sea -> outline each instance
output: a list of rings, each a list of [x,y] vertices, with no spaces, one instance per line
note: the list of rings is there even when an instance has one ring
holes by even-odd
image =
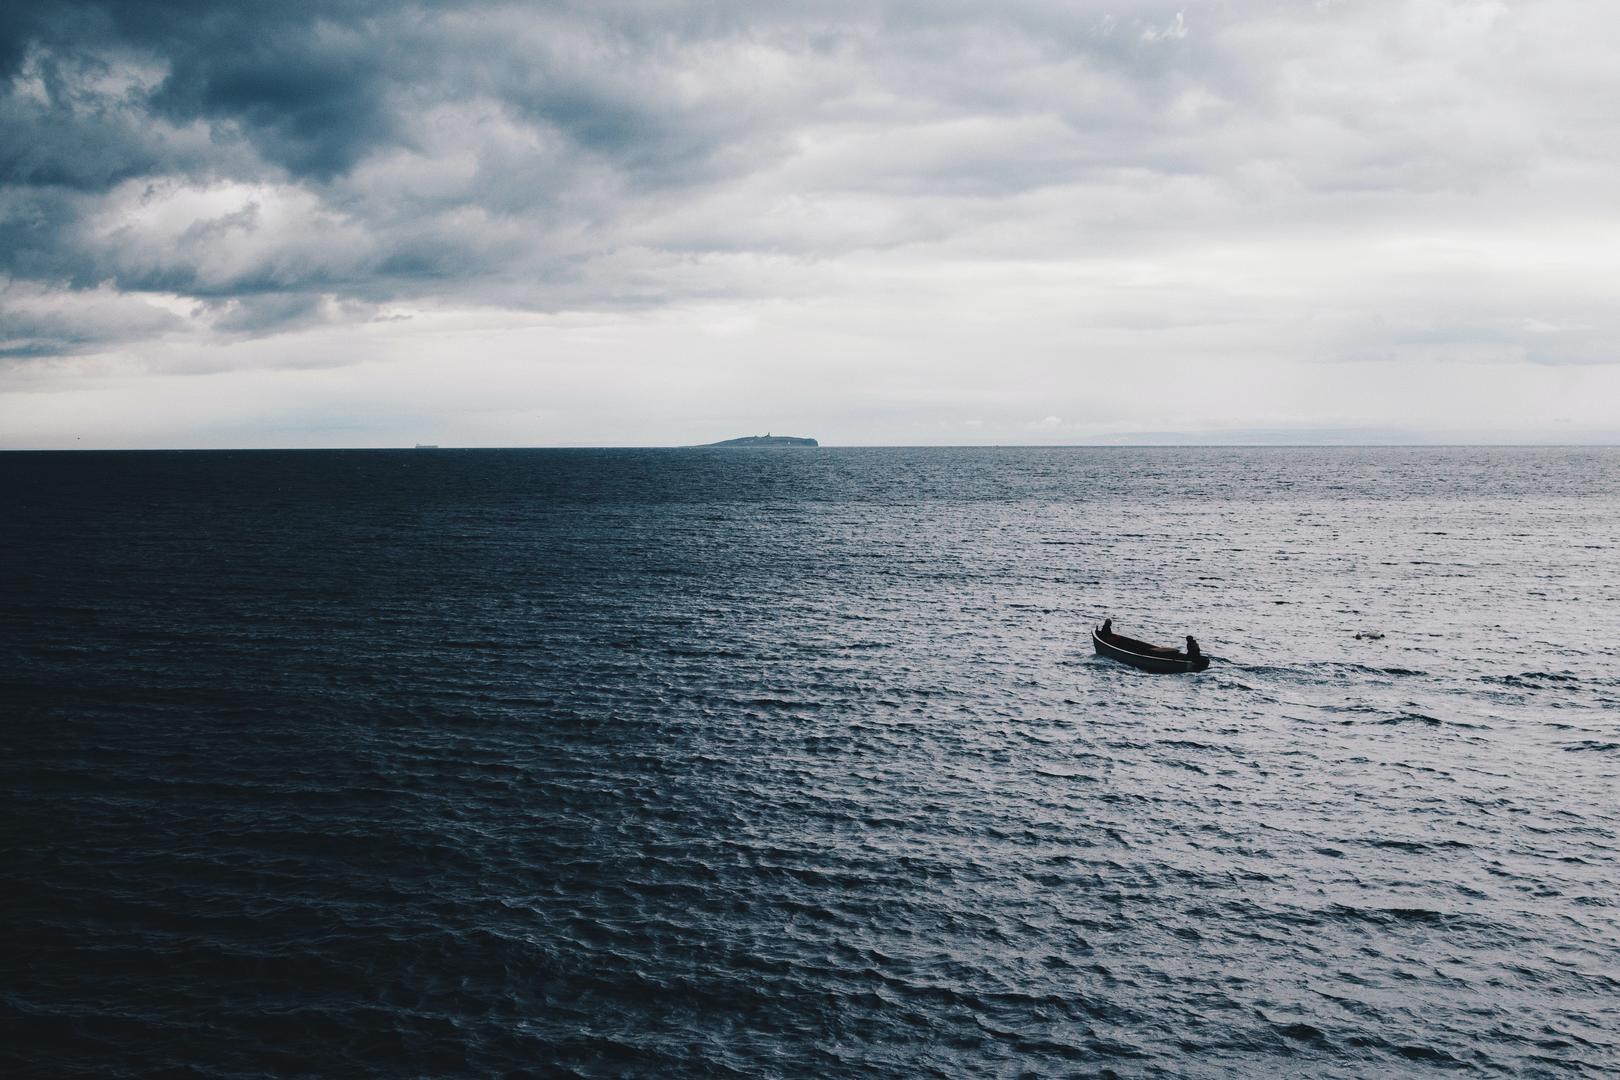
[[[0,453],[0,1074],[9,1077],[1611,1077],[1620,1074],[1620,450],[1565,448],[981,448]],[[1174,645],[1193,633],[1214,663],[1201,675],[1149,675],[1094,655],[1088,630],[1106,617],[1120,633]]]

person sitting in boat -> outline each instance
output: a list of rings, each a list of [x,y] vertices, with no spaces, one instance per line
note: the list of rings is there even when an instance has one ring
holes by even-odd
[[[1201,655],[1201,651],[1195,638],[1191,635],[1186,635],[1186,654],[1191,659],[1195,659]]]
[[[1106,638],[1112,636],[1112,627],[1111,618],[1107,618],[1103,623],[1101,629],[1102,636]]]

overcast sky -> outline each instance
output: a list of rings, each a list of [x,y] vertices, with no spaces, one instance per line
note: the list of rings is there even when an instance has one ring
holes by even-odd
[[[0,446],[671,445],[769,431],[868,444],[1215,441],[1620,441],[1620,33],[1604,0],[1224,0],[1171,3],[1068,0],[528,4],[174,0],[11,0],[0,6]]]

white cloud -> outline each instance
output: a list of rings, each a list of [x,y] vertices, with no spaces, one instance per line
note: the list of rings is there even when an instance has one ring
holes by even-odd
[[[1188,36],[1183,12],[1178,11],[1171,22],[1161,27],[1151,26],[1145,27],[1141,34],[1142,40],[1149,42],[1172,40],[1180,40]]]

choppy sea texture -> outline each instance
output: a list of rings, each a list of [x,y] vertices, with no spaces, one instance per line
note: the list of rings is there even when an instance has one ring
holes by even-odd
[[[0,818],[7,913],[0,1071],[12,1076],[494,1075],[819,1077],[1616,1075],[1620,1051],[1620,452],[1612,450],[1350,449],[805,450],[1,454]],[[1192,631],[1217,660],[1205,676],[1151,677],[1091,656],[1086,628],[1107,614],[1124,633],[1171,642]]]

